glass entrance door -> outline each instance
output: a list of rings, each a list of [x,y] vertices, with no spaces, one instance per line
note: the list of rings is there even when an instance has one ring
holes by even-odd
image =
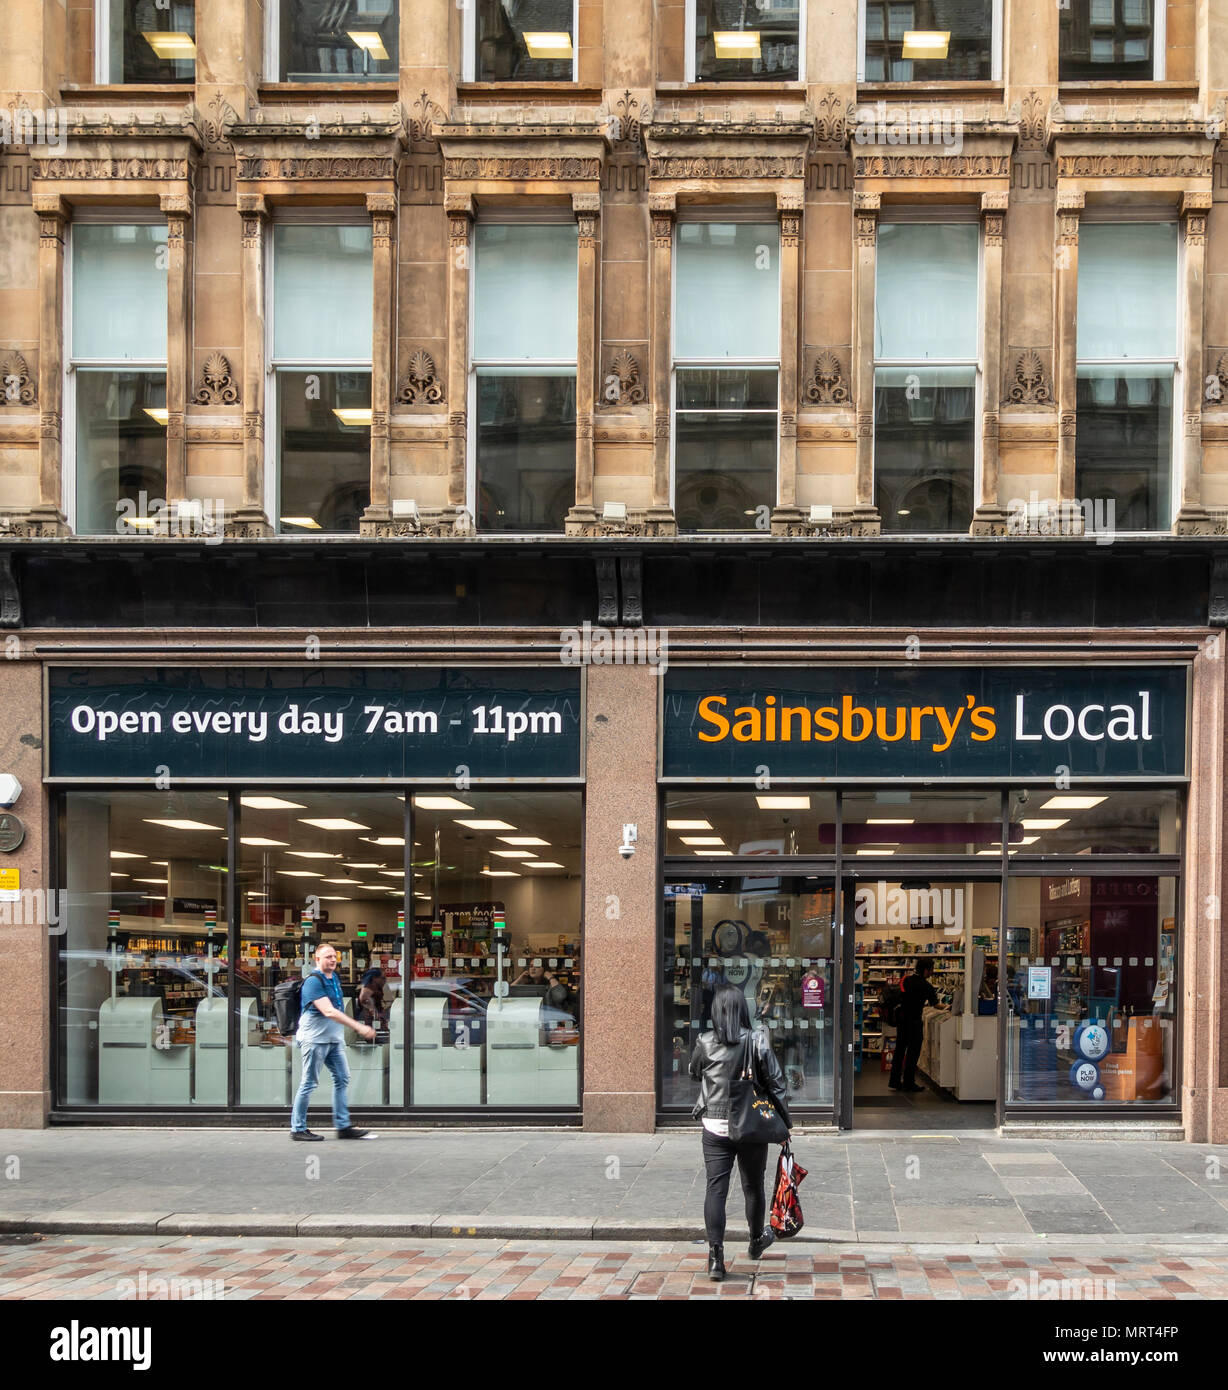
[[[687,1114],[698,1098],[698,1084],[688,1073],[689,1060],[699,1035],[709,1027],[712,1002],[719,989],[734,988],[744,993],[751,1023],[765,1028],[786,1081],[791,1110],[816,1117],[834,1112],[840,1040],[838,961],[840,942],[836,880],[826,877],[757,872],[719,877],[667,875],[664,888],[662,985],[660,1040],[660,1098],[663,1113]]]

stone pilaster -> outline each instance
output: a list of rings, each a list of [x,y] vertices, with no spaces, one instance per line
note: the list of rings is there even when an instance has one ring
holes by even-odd
[[[241,220],[242,245],[241,258],[241,289],[243,304],[243,477],[243,502],[241,508],[226,524],[226,534],[242,537],[267,535],[272,531],[264,496],[265,355],[266,347],[265,261],[269,216],[267,202],[261,194],[238,194],[238,209]]]
[[[1085,199],[1082,191],[1063,190],[1058,192],[1056,209],[1055,300],[1055,387],[1057,395],[1059,419],[1058,458],[1059,500],[1074,500],[1076,495],[1075,441],[1077,375],[1077,298],[1079,222]]]
[[[597,522],[593,501],[594,447],[594,417],[597,365],[596,361],[600,330],[600,241],[599,228],[600,194],[574,193],[571,199],[578,226],[578,283],[575,501],[566,520],[567,532],[582,534]]]
[[[797,486],[798,343],[801,290],[801,266],[803,194],[777,194],[777,209],[780,226],[780,337],[778,470],[776,506],[772,516],[772,531],[782,530],[802,520],[797,504]]]
[[[649,522],[668,529],[676,524],[670,500],[670,456],[673,249],[676,200],[672,194],[649,194],[649,210],[651,229],[651,307],[653,438],[652,503],[647,515]]]
[[[390,496],[390,415],[395,374],[397,278],[396,261],[397,198],[393,192],[366,194],[366,206],[372,222],[373,268],[373,320],[371,402],[372,419],[370,439],[370,502],[360,522],[360,531],[368,533],[391,521]]]
[[[448,454],[448,503],[455,507],[465,506],[466,500],[467,470],[467,412],[469,360],[468,353],[471,288],[473,200],[468,194],[446,194],[445,201],[449,241],[447,278],[448,292],[448,374],[447,387],[450,402]]]
[[[1006,533],[1006,513],[1002,505],[999,485],[998,412],[1001,389],[1002,295],[1003,245],[1008,193],[994,192],[981,194],[983,258],[983,302],[980,351],[982,367],[981,463],[977,502],[971,528],[973,534],[990,535]]]
[[[167,287],[167,365],[166,388],[167,412],[166,499],[176,502],[185,498],[187,482],[185,417],[191,383],[193,238],[191,202],[187,195],[162,195],[160,202],[167,222],[168,240]]]
[[[873,414],[874,390],[874,324],[878,217],[881,200],[879,193],[855,192],[854,197],[856,256],[854,275],[854,297],[855,313],[852,374],[855,384],[856,418],[856,489],[852,528],[854,534],[879,534],[881,520],[875,504],[873,458],[874,450]]]
[[[1180,348],[1184,399],[1174,403],[1174,419],[1180,409],[1181,431],[1180,449],[1175,451],[1181,471],[1179,495],[1181,504],[1173,528],[1180,534],[1213,534],[1214,524],[1202,501],[1201,479],[1203,463],[1202,434],[1205,249],[1207,220],[1212,200],[1211,192],[1186,192],[1182,196],[1180,212],[1184,243],[1183,272],[1183,338]]]
[[[41,411],[39,451],[39,503],[28,514],[26,524],[30,536],[55,536],[69,533],[63,507],[62,477],[64,468],[75,466],[74,461],[62,459],[64,342],[63,331],[65,237],[69,208],[59,196],[35,194],[34,205],[39,221],[38,284],[39,322],[38,398]]]

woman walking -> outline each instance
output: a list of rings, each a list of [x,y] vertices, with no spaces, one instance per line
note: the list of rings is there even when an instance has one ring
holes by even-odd
[[[703,1150],[707,1181],[704,1211],[709,1252],[708,1275],[715,1282],[725,1278],[723,1246],[726,1221],[726,1202],[733,1165],[738,1165],[750,1235],[748,1256],[757,1261],[776,1237],[765,1221],[766,1205],[765,1178],[768,1150],[767,1143],[737,1143],[729,1138],[730,1087],[744,1060],[747,1034],[751,1036],[751,1052],[758,1081],[770,1096],[787,1127],[791,1128],[785,1079],[763,1029],[751,1031],[749,1011],[743,990],[726,984],[716,990],[711,1009],[711,1030],[700,1035],[690,1061],[690,1075],[701,1082],[700,1097],[692,1113],[703,1123]]]

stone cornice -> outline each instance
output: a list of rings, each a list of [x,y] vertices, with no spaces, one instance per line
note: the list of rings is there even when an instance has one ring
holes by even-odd
[[[542,184],[559,193],[595,191],[612,145],[606,127],[597,121],[595,112],[591,123],[573,120],[565,124],[509,125],[481,122],[439,124],[433,129],[443,157],[445,185],[472,190],[482,185],[508,188],[512,185]]]

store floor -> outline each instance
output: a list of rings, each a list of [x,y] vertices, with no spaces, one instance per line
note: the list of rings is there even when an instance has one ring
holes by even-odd
[[[930,1130],[941,1132],[976,1129],[993,1130],[995,1123],[994,1102],[960,1102],[926,1084],[921,1074],[917,1079],[923,1090],[917,1093],[901,1093],[889,1089],[890,1072],[882,1071],[876,1062],[857,1075],[854,1082],[854,1129],[871,1129],[923,1131]]]

